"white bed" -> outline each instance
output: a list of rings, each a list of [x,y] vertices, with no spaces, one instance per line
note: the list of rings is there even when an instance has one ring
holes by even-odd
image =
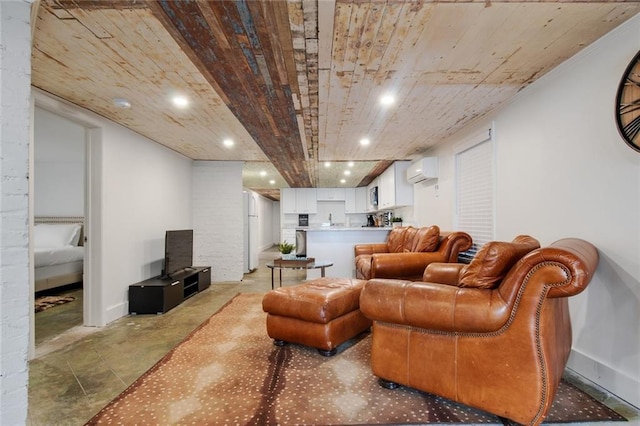
[[[82,244],[82,223],[66,223],[83,219],[81,218],[36,218],[34,229],[35,290],[37,292],[75,283],[82,282],[84,251]],[[53,221],[63,223],[49,223]]]

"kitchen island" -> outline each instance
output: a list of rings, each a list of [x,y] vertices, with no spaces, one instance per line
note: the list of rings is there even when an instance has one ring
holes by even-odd
[[[355,268],[354,245],[362,243],[382,243],[386,241],[389,231],[393,228],[387,227],[357,227],[335,226],[322,226],[320,227],[298,227],[297,229],[305,230],[307,237],[307,257],[312,257],[318,260],[324,260],[333,262],[333,267],[327,269],[326,277],[355,278]],[[320,278],[320,270],[307,270],[307,279]]]

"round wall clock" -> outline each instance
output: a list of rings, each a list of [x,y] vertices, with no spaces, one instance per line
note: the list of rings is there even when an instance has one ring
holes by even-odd
[[[627,144],[636,151],[640,151],[640,50],[632,60],[625,71],[619,85],[616,100],[616,120],[618,129]]]

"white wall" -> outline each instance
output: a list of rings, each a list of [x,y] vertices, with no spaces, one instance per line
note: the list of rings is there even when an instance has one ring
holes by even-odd
[[[27,358],[29,343],[30,313],[32,306],[29,270],[29,252],[28,241],[29,219],[28,176],[31,117],[30,96],[30,51],[31,44],[29,20],[29,3],[22,1],[2,1],[0,5],[0,210],[0,406],[0,424],[5,425],[27,424],[28,381]]]
[[[640,153],[633,151],[624,143],[615,126],[614,109],[616,90],[622,74],[640,45],[640,14],[523,90],[509,105],[475,123],[427,154],[439,156],[440,174],[437,184],[415,185],[414,217],[418,224],[436,223],[445,229],[454,225],[454,182],[453,157],[456,145],[495,122],[496,178],[496,240],[509,240],[521,233],[533,235],[545,245],[563,237],[579,237],[592,242],[600,252],[599,267],[587,291],[570,299],[574,338],[570,367],[636,406],[640,406],[640,182]]]
[[[101,268],[103,324],[128,314],[128,286],[145,279],[161,274],[163,265],[165,231],[171,229],[192,229],[191,176],[191,160],[114,123],[100,118],[100,124],[103,129],[101,148],[101,199],[102,239]]]
[[[273,202],[271,208],[271,217],[272,219],[270,225],[272,229],[271,236],[271,240],[273,245],[279,244],[281,240],[280,229],[281,231],[280,210],[280,202]]]
[[[259,250],[263,251],[273,246],[274,242],[274,229],[279,232],[279,227],[275,229],[272,225],[274,220],[273,213],[273,201],[262,196],[258,195],[259,228]]]
[[[41,108],[35,107],[34,130],[34,212],[34,216],[84,216],[85,203],[84,202],[85,128],[80,125]]]
[[[201,266],[211,266],[212,282],[229,281],[241,281],[243,277],[244,263],[243,199],[242,184],[242,171],[243,163],[238,161],[196,161],[193,165],[193,190],[194,262]]]

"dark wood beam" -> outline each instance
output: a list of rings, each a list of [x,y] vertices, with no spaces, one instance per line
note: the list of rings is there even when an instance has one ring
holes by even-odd
[[[357,186],[360,187],[369,185],[372,181],[385,171],[395,160],[380,160],[369,172],[360,182]]]
[[[282,56],[292,51],[292,47],[279,45],[282,39],[271,37],[273,17],[283,8],[276,8],[273,2],[241,1],[214,1],[202,2],[161,0],[146,2],[154,14],[221,96],[231,110],[291,187],[313,187],[306,165],[292,98],[292,85],[286,72],[282,72],[288,59]]]

